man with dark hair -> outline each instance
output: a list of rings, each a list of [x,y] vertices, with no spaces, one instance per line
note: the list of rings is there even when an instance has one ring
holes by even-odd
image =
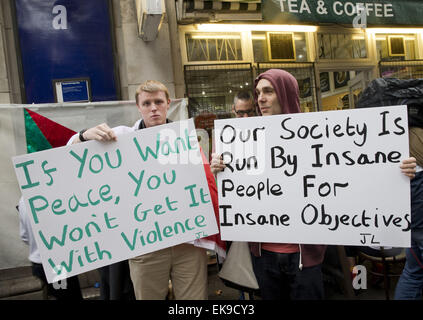
[[[254,116],[256,115],[254,104],[254,98],[252,94],[248,91],[241,91],[236,94],[232,108],[232,110],[236,117],[238,118]]]
[[[284,299],[303,300],[318,300],[324,298],[323,276],[321,269],[326,249],[326,245],[318,245],[287,243],[250,243],[254,273],[257,279],[262,299],[267,300],[280,300]],[[298,83],[294,76],[283,70],[271,69],[257,76],[255,83],[255,99],[257,103],[257,115],[262,116],[268,116],[284,114],[301,113],[300,98]],[[411,178],[415,176],[416,159],[411,157],[404,160],[400,166],[402,173]],[[211,169],[214,174],[223,170],[226,166],[219,154],[212,154]]]

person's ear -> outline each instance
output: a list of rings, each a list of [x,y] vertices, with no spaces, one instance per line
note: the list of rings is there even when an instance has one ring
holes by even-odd
[[[139,110],[140,113],[141,111],[141,106],[140,106],[138,101],[136,101],[136,105],[138,110]]]

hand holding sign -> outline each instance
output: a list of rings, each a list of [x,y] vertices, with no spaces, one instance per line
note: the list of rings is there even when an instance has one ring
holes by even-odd
[[[104,141],[116,141],[117,137],[114,132],[106,123],[102,123],[102,124],[96,126],[80,132],[80,137],[74,139],[73,144],[76,143],[83,141],[91,140]]]
[[[414,157],[410,157],[410,158],[404,160],[400,166],[402,173],[409,177],[411,179],[415,177],[416,169],[416,160]]]

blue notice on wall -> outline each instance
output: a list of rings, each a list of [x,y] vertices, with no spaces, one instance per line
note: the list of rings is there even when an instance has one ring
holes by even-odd
[[[26,103],[47,103],[55,101],[57,92],[54,79],[89,79],[89,93],[85,92],[84,83],[69,82],[65,83],[62,91],[64,100],[87,99],[87,93],[91,101],[104,101],[117,100],[117,79],[115,73],[109,2],[108,0],[15,0],[18,30],[22,61],[23,76],[25,88]]]
[[[90,91],[89,84],[88,80],[74,80],[72,81],[55,81],[56,98],[57,102],[86,102],[90,101]]]

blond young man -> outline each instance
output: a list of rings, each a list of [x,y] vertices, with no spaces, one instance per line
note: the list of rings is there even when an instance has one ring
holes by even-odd
[[[208,295],[207,284],[207,264],[208,260],[206,250],[201,245],[201,241],[181,244],[135,257],[129,260],[130,275],[137,300],[163,300],[168,296],[169,280],[172,281],[173,294],[176,300],[198,300],[207,299]],[[89,140],[108,141],[114,141],[121,134],[165,124],[170,122],[167,118],[167,114],[170,104],[169,92],[163,84],[157,81],[149,80],[139,86],[135,94],[136,104],[142,119],[138,120],[132,128],[121,126],[112,129],[104,123],[89,129],[81,131],[71,142],[76,143]],[[209,182],[209,189],[216,189],[213,178],[211,186]]]

